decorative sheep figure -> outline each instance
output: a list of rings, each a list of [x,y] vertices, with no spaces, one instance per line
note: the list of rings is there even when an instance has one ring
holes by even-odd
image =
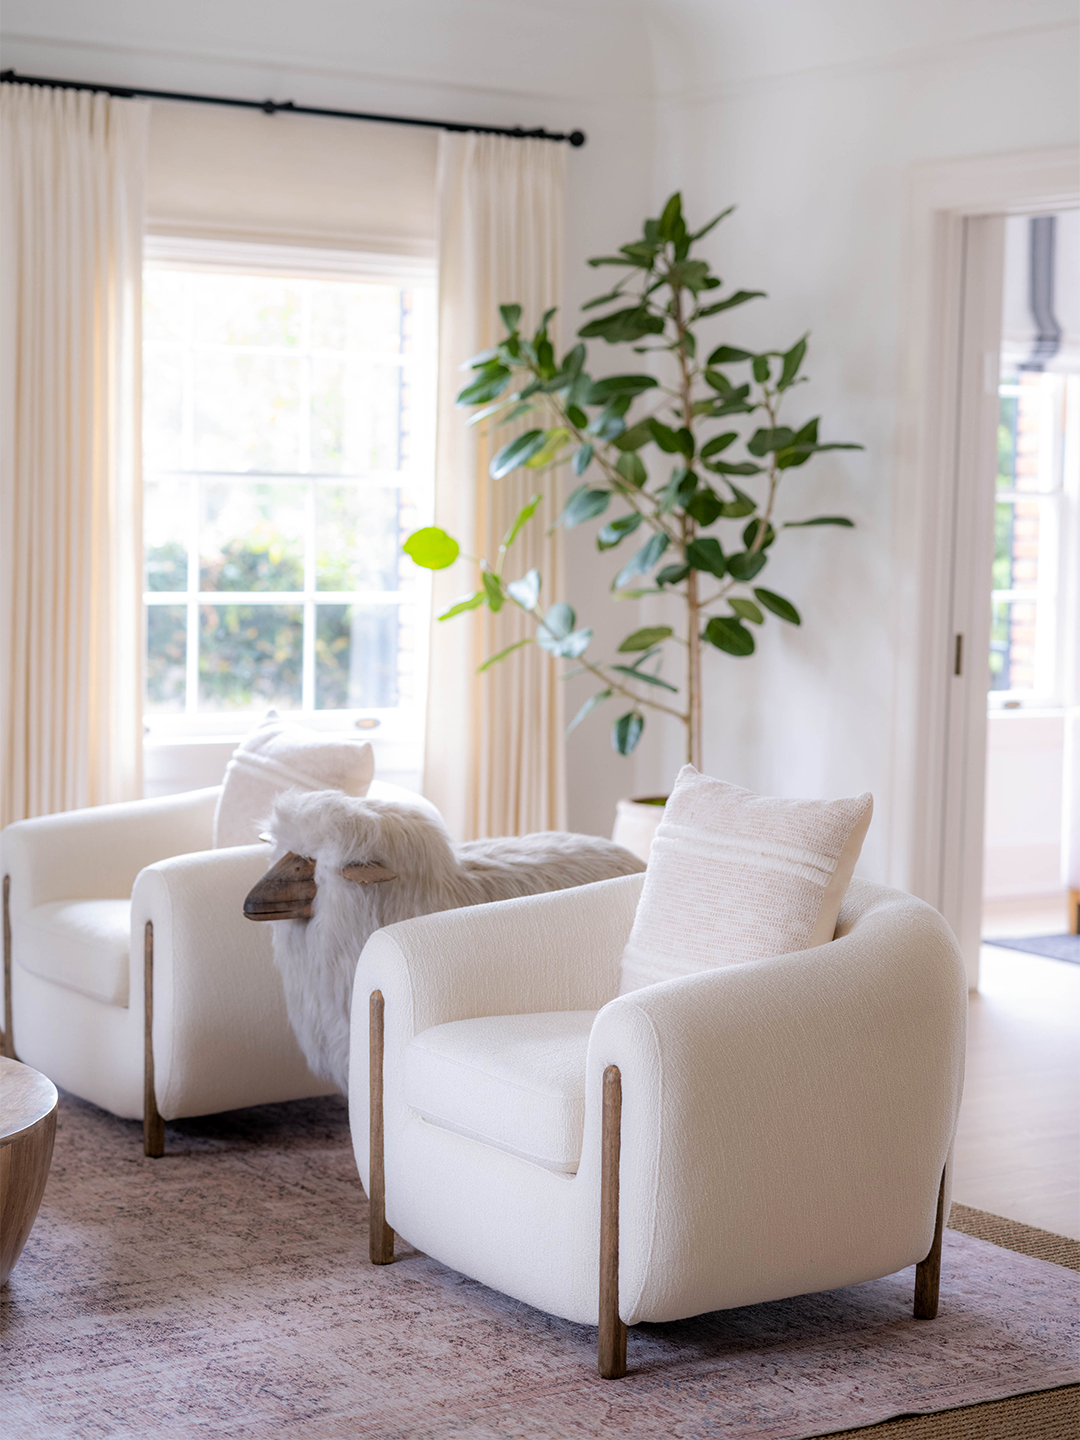
[[[314,792],[289,791],[277,799],[268,827],[274,839],[276,863],[245,900],[244,910],[249,919],[278,920],[273,932],[274,959],[283,978],[289,1018],[310,1069],[348,1092],[349,1013],[356,963],[365,943],[376,929],[411,917],[523,895],[563,889],[645,870],[639,858],[613,842],[596,837],[554,832],[453,844],[433,808],[351,797],[337,791]]]

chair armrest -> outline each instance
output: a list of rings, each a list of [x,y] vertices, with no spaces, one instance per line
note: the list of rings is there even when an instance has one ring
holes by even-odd
[[[623,1090],[622,1195],[639,1233],[665,1236],[636,1270],[626,1313],[663,1314],[665,1286],[700,1293],[703,1309],[761,1298],[755,1264],[767,1252],[777,1277],[775,1295],[799,1293],[891,1272],[923,1258],[930,1247],[939,1182],[952,1142],[962,1090],[967,986],[960,954],[945,922],[928,905],[881,887],[866,887],[867,903],[848,934],[816,949],[725,967],[653,985],[613,1000],[598,1014],[589,1040],[587,1108],[599,1108],[600,1078],[606,1065],[619,1065]],[[680,1227],[662,1221],[681,1212]]]
[[[146,922],[153,922],[153,1037],[158,1108],[165,1118],[209,1113],[282,1099],[326,1093],[337,1089],[311,1076],[288,1021],[283,985],[273,959],[271,924],[249,922],[242,910],[245,894],[263,876],[273,852],[262,843],[182,855],[149,865],[137,876],[132,895],[132,1005],[143,1003],[143,945]]]
[[[208,849],[212,842],[213,818],[220,786],[166,797],[98,806],[20,821],[6,827],[0,838],[0,866],[11,878],[12,914],[62,899],[128,898],[140,869],[167,857]]]
[[[418,917],[380,929],[369,939],[359,960],[354,989],[353,1033],[357,1035],[356,1016],[363,1009],[365,1036],[368,997],[373,989],[382,988],[387,1006],[402,1007],[402,1018],[411,1035],[446,1022],[482,1016],[600,1008],[618,988],[619,960],[632,925],[643,876],[638,873],[565,890],[522,897]]]

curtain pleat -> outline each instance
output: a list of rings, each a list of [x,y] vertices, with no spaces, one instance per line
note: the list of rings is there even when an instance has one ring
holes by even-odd
[[[548,534],[560,508],[554,475],[516,472],[496,482],[487,476],[490,456],[516,432],[509,427],[487,436],[465,424],[469,412],[455,408],[454,398],[468,378],[461,363],[497,341],[503,332],[498,305],[521,303],[523,328],[534,329],[545,311],[560,301],[566,154],[563,145],[493,136],[442,134],[437,187],[439,250],[439,354],[435,521],[460,540],[467,555],[494,558],[501,539],[532,493],[543,493],[543,503],[512,549],[505,572],[511,579],[538,567],[546,601],[562,596],[562,533]],[[463,560],[434,576],[424,784],[456,837],[471,838],[563,828],[566,822],[562,695],[555,662],[535,646],[526,646],[480,676],[476,669],[485,658],[534,632],[533,623],[512,605],[493,615],[485,608],[443,623],[435,617],[480,582],[474,566]]]
[[[141,793],[142,695],[141,389],[140,384],[142,231],[149,105],[98,94],[7,84],[0,91],[0,645],[0,818],[4,822],[137,796]]]

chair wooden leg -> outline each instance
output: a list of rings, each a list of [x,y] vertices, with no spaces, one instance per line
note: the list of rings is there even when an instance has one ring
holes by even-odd
[[[12,999],[12,943],[10,919],[10,875],[4,875],[2,886],[3,912],[3,986],[4,1008],[4,1030],[0,1036],[0,1054],[12,1060],[16,1059],[13,1034]]]
[[[377,990],[371,993],[369,1007],[369,1251],[371,1263],[378,1265],[390,1264],[394,1258],[394,1231],[385,1221],[385,1187],[383,1097],[384,996]]]
[[[155,1083],[153,1043],[153,923],[147,921],[144,934],[144,1113],[143,1120],[144,1142],[144,1155],[153,1158],[160,1158],[164,1153],[164,1121],[157,1109]]]
[[[1080,889],[1072,889],[1069,893],[1069,909],[1068,928],[1070,934],[1080,934]]]
[[[943,1169],[937,1202],[934,1236],[930,1250],[924,1260],[917,1265],[914,1300],[914,1318],[931,1319],[936,1317],[938,1308],[942,1239],[944,1224],[945,1174]]]
[[[598,1368],[601,1378],[620,1378],[626,1375],[626,1326],[619,1316],[619,1182],[621,1131],[621,1073],[616,1065],[606,1067],[603,1078],[599,1298]]]

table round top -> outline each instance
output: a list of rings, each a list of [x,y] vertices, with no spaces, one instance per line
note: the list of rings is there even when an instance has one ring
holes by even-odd
[[[0,1145],[16,1140],[50,1114],[57,1107],[58,1095],[55,1085],[44,1075],[28,1066],[0,1056]]]

